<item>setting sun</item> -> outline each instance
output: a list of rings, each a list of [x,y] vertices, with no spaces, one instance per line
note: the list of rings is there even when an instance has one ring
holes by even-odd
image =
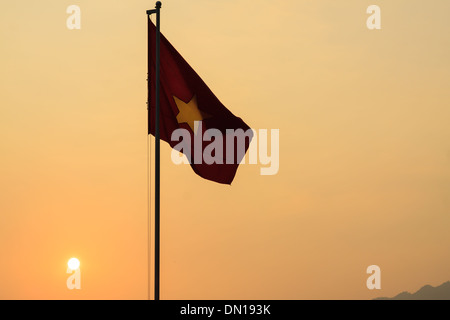
[[[73,258],[69,259],[68,263],[68,267],[72,270],[74,270],[78,269],[80,265],[80,261],[76,258]]]

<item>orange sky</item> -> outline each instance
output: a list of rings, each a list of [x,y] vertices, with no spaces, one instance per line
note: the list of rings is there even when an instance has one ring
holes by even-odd
[[[450,279],[450,215],[450,81],[449,1],[364,0],[200,1],[165,0],[162,8],[161,31],[199,74],[226,107],[255,129],[280,129],[280,170],[276,176],[260,176],[260,165],[241,165],[231,187],[200,179],[188,165],[173,165],[168,145],[162,142],[161,197],[162,234],[161,295],[162,299],[368,299],[408,291],[413,292],[426,284],[437,285]],[[155,7],[152,1],[67,0],[1,2],[0,9],[0,87],[0,299],[147,299],[147,222],[146,25],[145,10]],[[81,260],[81,290],[67,290],[67,259],[74,256]],[[366,288],[366,267],[373,264],[380,265],[382,289],[371,291]],[[373,3],[381,6],[382,30],[368,30],[366,8]],[[81,7],[81,30],[66,29],[67,7],[73,3]]]

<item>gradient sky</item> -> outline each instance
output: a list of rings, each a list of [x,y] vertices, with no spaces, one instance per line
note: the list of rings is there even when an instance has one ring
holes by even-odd
[[[165,0],[162,7],[161,30],[228,109],[255,129],[280,129],[280,170],[276,176],[260,176],[260,165],[241,165],[231,187],[200,179],[189,166],[172,164],[168,145],[162,142],[161,197],[162,233],[161,299],[366,299],[415,291],[425,284],[438,285],[450,279],[450,59],[450,1],[384,0],[183,1]],[[0,299],[147,299],[147,151],[146,94],[147,32],[145,10],[154,8],[153,1],[95,0],[63,1],[59,0],[29,1],[3,1],[0,5],[0,286]],[[81,290],[67,290],[67,260],[73,256],[81,260]],[[366,8],[373,3],[381,6],[382,30],[368,30]],[[366,267],[373,264],[381,266],[381,290],[366,289]],[[81,7],[81,30],[68,30],[66,8],[73,3]]]

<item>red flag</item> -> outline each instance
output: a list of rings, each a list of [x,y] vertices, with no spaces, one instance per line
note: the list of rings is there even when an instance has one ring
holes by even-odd
[[[194,171],[203,178],[220,183],[231,184],[238,167],[248,148],[252,137],[252,132],[246,123],[241,119],[233,115],[217,98],[197,74],[162,34],[160,34],[160,138],[168,143],[171,147],[183,152],[188,159]],[[150,84],[148,122],[148,134],[155,134],[155,85],[153,80],[155,73],[155,48],[156,28],[149,18],[148,22],[149,48],[149,78]],[[172,135],[176,129],[184,129],[184,132],[189,134],[189,141],[184,141],[184,145],[189,147],[182,147],[180,135],[176,135],[179,139],[172,140]],[[210,161],[212,155],[214,162]],[[204,155],[210,155],[209,159]]]

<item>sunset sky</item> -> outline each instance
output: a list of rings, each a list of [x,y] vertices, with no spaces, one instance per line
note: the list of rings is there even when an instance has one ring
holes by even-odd
[[[231,186],[207,181],[196,175],[189,165],[173,165],[169,144],[161,142],[161,299],[369,299],[417,290],[425,284],[436,286],[450,279],[450,2],[446,0],[280,0],[194,0],[162,0],[161,31],[228,109],[254,129],[280,129],[280,165],[278,175],[260,176],[261,164],[241,164]],[[147,24],[145,10],[154,8],[154,1],[94,0],[63,1],[59,0],[29,1],[1,1],[0,15],[0,299],[147,299],[148,286],[147,127]],[[76,256],[81,262],[81,290],[67,289],[67,261]],[[368,30],[366,8],[373,3],[380,6],[382,30]],[[381,290],[368,290],[366,267],[376,264],[381,268]],[[81,30],[69,30],[66,25],[68,5],[81,7]]]

